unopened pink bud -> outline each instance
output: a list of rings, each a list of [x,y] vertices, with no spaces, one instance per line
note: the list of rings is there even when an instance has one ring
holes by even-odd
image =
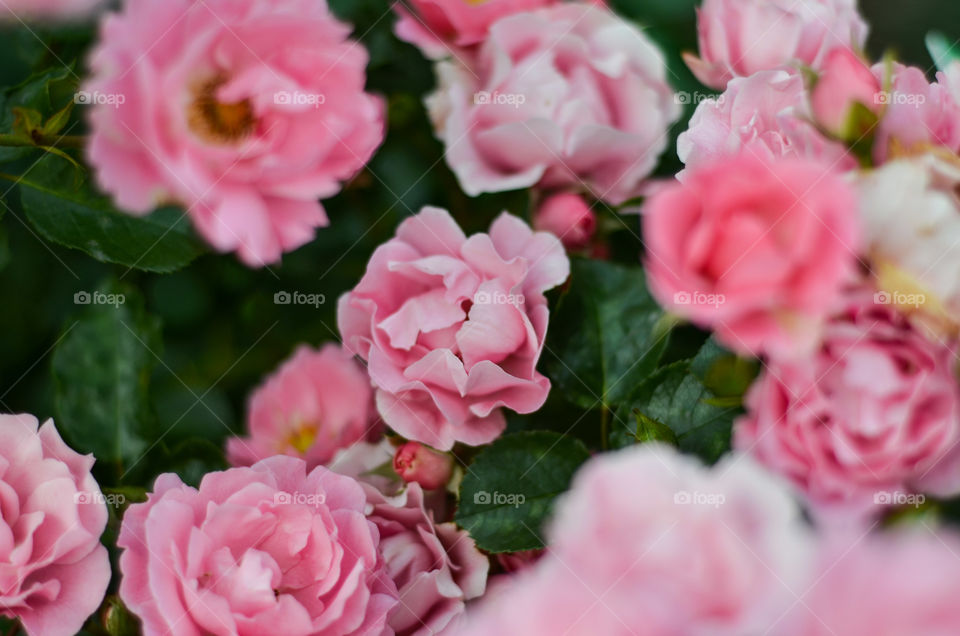
[[[587,246],[593,237],[597,223],[596,216],[581,196],[571,193],[565,193],[552,196],[545,200],[536,214],[534,221],[534,226],[537,230],[550,232],[558,236],[565,247],[569,249],[581,249]]]
[[[397,449],[394,459],[394,469],[405,482],[415,482],[419,484],[425,489],[429,490],[443,488],[452,476],[453,458],[449,455],[435,451],[417,442],[408,442]]]

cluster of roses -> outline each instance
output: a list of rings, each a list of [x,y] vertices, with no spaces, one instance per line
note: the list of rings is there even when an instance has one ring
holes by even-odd
[[[960,158],[960,66],[952,66],[931,85],[921,70],[888,63],[869,68],[859,55],[867,30],[852,0],[706,0],[700,12],[701,57],[687,60],[699,78],[724,93],[700,104],[678,147],[687,168],[669,185],[647,181],[680,110],[660,54],[643,33],[598,2],[414,0],[398,4],[397,34],[435,60],[439,86],[427,104],[450,165],[468,195],[530,187],[542,198],[537,230],[505,213],[486,232],[467,237],[446,211],[425,207],[372,254],[364,277],[337,305],[343,347],[301,348],[250,397],[247,436],[227,442],[231,470],[208,474],[196,489],[161,474],[147,500],[127,508],[119,536],[120,596],[149,634],[652,634],[948,634],[958,625],[960,539],[942,532],[873,535],[868,523],[899,495],[960,493],[960,395],[953,364],[960,321]],[[127,211],[146,214],[162,201],[178,200],[211,245],[260,266],[309,241],[327,220],[321,203],[363,167],[384,138],[384,104],[364,91],[366,54],[320,0],[133,0],[105,18],[87,87],[92,94],[123,94],[123,103],[93,103],[88,157],[102,187]],[[643,230],[649,285],[662,304],[764,364],[734,431],[737,452],[710,470],[655,443],[592,459],[557,508],[546,555],[486,591],[490,560],[448,518],[446,487],[456,478],[452,446],[488,444],[505,430],[504,408],[527,414],[543,406],[551,384],[537,369],[550,315],[544,293],[566,281],[571,267],[565,250],[590,246],[594,220],[588,200],[618,205],[646,193]],[[32,636],[70,636],[99,605],[112,575],[100,538],[108,517],[104,497],[89,473],[94,460],[67,449],[52,426],[28,416],[1,416],[0,424],[0,612],[19,618]],[[824,532],[812,534],[790,490],[802,493]],[[473,617],[463,620],[466,602],[486,595]],[[384,424],[405,440],[384,438]]]

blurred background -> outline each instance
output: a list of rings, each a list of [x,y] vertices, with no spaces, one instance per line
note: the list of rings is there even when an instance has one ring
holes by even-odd
[[[25,220],[17,189],[8,181],[0,183],[6,213],[0,217],[0,412],[32,412],[42,419],[56,415],[62,395],[54,372],[59,348],[73,346],[88,333],[76,325],[91,309],[74,303],[75,294],[109,285],[127,295],[126,315],[143,323],[154,337],[130,349],[131,373],[138,374],[137,395],[112,395],[117,408],[148,395],[138,437],[145,441],[146,459],[134,466],[98,464],[98,477],[108,483],[148,484],[160,468],[176,470],[192,481],[222,461],[219,450],[229,432],[242,430],[245,395],[302,342],[316,344],[337,339],[335,299],[358,282],[373,248],[390,237],[399,221],[427,203],[448,208],[468,233],[485,229],[501,209],[528,218],[529,197],[523,192],[470,199],[463,194],[442,159],[442,147],[433,137],[421,101],[434,85],[431,66],[414,48],[393,37],[387,0],[330,0],[335,14],[355,25],[355,34],[370,51],[369,88],[389,101],[389,137],[368,168],[326,205],[332,222],[311,244],[285,257],[281,266],[249,271],[230,255],[206,254],[176,273],[159,275],[98,262],[81,251],[64,248],[44,238]],[[872,28],[869,49],[874,58],[891,49],[905,62],[933,71],[923,40],[928,29],[940,30],[952,42],[960,38],[960,3],[954,0],[862,0],[861,8]],[[38,70],[56,66],[58,60],[73,65],[80,76],[94,29],[78,25],[63,30],[4,28],[0,34],[0,86],[14,86]],[[696,48],[694,0],[612,0],[618,13],[648,28],[667,54],[677,90],[704,91],[680,63],[680,52]],[[640,248],[634,234],[611,222],[612,259],[636,264]],[[282,292],[322,295],[324,302],[315,306],[275,305],[275,294]],[[0,172],[14,174],[36,156],[4,161],[0,154]],[[658,174],[669,175],[679,168],[672,149],[663,158]],[[577,416],[552,398],[545,412]],[[104,434],[111,430],[109,409],[104,409]],[[121,328],[111,335],[129,343]],[[625,216],[624,222],[635,228],[637,219]],[[683,119],[674,134],[686,127]]]

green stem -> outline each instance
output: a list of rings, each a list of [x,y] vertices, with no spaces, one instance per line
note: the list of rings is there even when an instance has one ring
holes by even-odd
[[[604,451],[608,450],[609,444],[608,435],[609,437],[609,426],[610,410],[608,406],[604,403],[601,413],[601,446]]]
[[[0,146],[9,147],[41,147],[45,146],[50,147],[83,148],[86,140],[85,136],[75,135],[45,135],[37,133],[30,138],[22,137],[17,135],[5,134],[0,134]]]

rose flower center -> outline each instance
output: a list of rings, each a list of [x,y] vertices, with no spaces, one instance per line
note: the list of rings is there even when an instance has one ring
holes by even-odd
[[[235,143],[252,133],[256,124],[256,119],[252,105],[248,99],[233,103],[222,103],[217,98],[217,93],[226,81],[222,76],[217,76],[200,84],[194,91],[194,98],[188,107],[188,123],[191,130],[200,137],[209,142],[221,144]]]

